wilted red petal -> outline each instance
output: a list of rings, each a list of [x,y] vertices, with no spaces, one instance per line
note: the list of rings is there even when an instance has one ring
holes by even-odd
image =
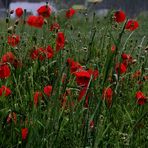
[[[12,119],[15,124],[17,123],[17,116],[15,112],[12,112],[8,114],[10,115],[7,116],[7,123],[10,123]]]
[[[142,73],[141,70],[137,70],[132,76],[132,78],[136,78],[140,77]]]

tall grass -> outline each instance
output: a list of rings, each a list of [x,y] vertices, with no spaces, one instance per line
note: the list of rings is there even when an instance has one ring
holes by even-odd
[[[64,49],[56,53],[55,48],[56,32],[50,32],[50,25],[55,21],[55,17],[51,16],[44,25],[42,29],[37,29],[29,26],[24,22],[27,18],[18,19],[19,23],[16,25],[15,20],[11,21],[8,17],[9,23],[1,23],[0,40],[0,58],[5,53],[9,51],[13,52],[16,57],[22,62],[22,67],[16,69],[9,63],[11,70],[11,76],[7,79],[0,79],[0,86],[5,85],[9,87],[12,91],[11,95],[6,98],[3,94],[0,98],[0,147],[30,147],[72,148],[83,147],[87,148],[92,147],[96,148],[99,147],[137,147],[144,148],[148,146],[148,110],[147,101],[142,107],[136,102],[135,93],[140,90],[148,97],[148,82],[144,78],[148,73],[148,69],[147,36],[147,30],[140,27],[134,32],[125,31],[125,23],[119,24],[115,23],[112,19],[112,12],[106,18],[99,18],[94,14],[89,14],[81,12],[81,14],[77,13],[72,19],[68,20],[65,18],[64,13],[56,14],[56,20],[61,26],[60,31],[64,32],[66,39],[66,43]],[[100,72],[98,78],[94,81],[91,76],[86,94],[80,102],[77,99],[81,88],[76,83],[74,75],[70,73],[70,69],[67,63],[67,58],[72,58],[79,63],[86,69],[96,69]],[[46,59],[42,61],[38,60],[31,60],[30,53],[32,49],[40,47],[47,47],[49,44],[54,50],[54,56],[50,59]],[[136,63],[130,65],[125,74],[116,73],[115,68],[116,63],[121,62],[121,54],[124,52],[132,55],[133,59],[136,59]],[[7,37],[9,34],[7,30],[11,26],[15,27],[14,33],[21,35],[21,40],[18,46],[13,48],[7,44]],[[103,90],[110,87],[113,89],[112,106],[108,108],[106,100],[102,99]],[[39,98],[39,103],[37,107],[34,104],[33,96],[36,91],[40,91],[43,95],[43,99]],[[53,88],[50,98],[43,93],[43,87],[50,84]],[[21,129],[25,127],[28,128],[27,140],[22,140]],[[141,75],[135,78],[131,77],[137,70],[141,70]],[[66,105],[62,106],[64,95],[68,90],[69,92],[66,96],[67,100]],[[88,107],[85,107],[85,96],[89,95],[89,99]],[[12,113],[16,113],[17,119],[15,124]],[[116,46],[115,52],[111,51],[112,44]],[[8,116],[11,112],[11,122],[7,122]],[[145,37],[138,35],[144,30]],[[67,78],[62,82],[64,74]],[[139,17],[141,27],[143,23]]]

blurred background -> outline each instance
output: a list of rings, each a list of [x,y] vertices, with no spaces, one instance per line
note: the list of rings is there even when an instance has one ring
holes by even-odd
[[[143,12],[147,13],[148,9],[148,0],[49,0],[49,3],[51,3],[54,9],[57,10],[65,8],[74,6],[80,8],[86,8],[92,5],[93,5],[93,11],[94,9],[100,13],[101,10],[103,14],[104,13],[108,10],[113,9],[121,9],[125,11],[128,16],[133,17],[138,15],[142,12]],[[10,8],[11,10],[10,6],[18,6],[18,4],[22,7],[24,6],[24,2],[27,8],[30,4],[28,3],[43,3],[47,1],[48,0],[0,0],[0,14],[1,18],[4,14],[5,15],[6,10]],[[33,8],[32,6],[32,11],[34,11]]]

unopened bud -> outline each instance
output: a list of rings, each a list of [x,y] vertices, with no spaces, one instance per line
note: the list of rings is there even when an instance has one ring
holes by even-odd
[[[14,29],[13,26],[10,26],[7,31],[8,33],[12,34]]]
[[[18,25],[19,24],[19,20],[18,19],[15,21],[15,25]]]
[[[47,24],[48,23],[46,19],[44,19],[44,24]]]
[[[10,12],[8,13],[13,14],[14,12],[14,10],[10,10]]]
[[[7,16],[6,21],[6,23],[9,23],[9,18]]]
[[[144,50],[147,51],[148,51],[148,46],[146,46]]]

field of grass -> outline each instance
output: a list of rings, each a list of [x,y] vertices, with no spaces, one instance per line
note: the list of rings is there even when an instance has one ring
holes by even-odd
[[[25,147],[28,148],[45,148],[43,147],[52,148],[118,148],[122,147],[139,148],[144,148],[148,147],[148,53],[148,20],[146,16],[140,15],[135,18],[139,22],[139,27],[132,32],[125,28],[127,22],[126,20],[121,23],[117,23],[113,18],[114,12],[110,12],[105,18],[100,18],[93,14],[87,14],[87,12],[76,13],[70,18],[65,18],[65,10],[57,14],[53,14],[48,18],[44,18],[44,22],[43,26],[36,27],[28,23],[28,19],[25,15],[12,21],[9,17],[4,20],[0,21],[0,60],[0,134],[0,147],[5,148]],[[51,30],[51,25],[56,22],[60,25],[60,29]],[[16,42],[17,35],[21,38]],[[8,40],[12,34],[13,38]]]

